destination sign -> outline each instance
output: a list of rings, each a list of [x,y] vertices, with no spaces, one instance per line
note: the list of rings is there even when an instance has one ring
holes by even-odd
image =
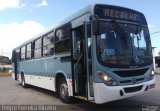
[[[96,5],[95,8],[94,12],[96,16],[97,14],[98,16],[98,18],[103,19],[114,19],[127,21],[136,22],[143,24],[147,24],[146,21],[146,20],[143,14],[139,12],[129,9],[115,6],[105,5]]]
[[[121,19],[131,20],[136,21],[137,19],[137,17],[138,15],[134,13],[132,13],[125,11],[126,12],[122,11],[111,9],[106,8],[103,13],[104,13],[104,16],[109,17]]]

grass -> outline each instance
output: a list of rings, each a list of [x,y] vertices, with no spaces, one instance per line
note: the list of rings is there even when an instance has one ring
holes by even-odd
[[[0,72],[0,77],[12,76],[11,75],[11,73],[7,72]]]

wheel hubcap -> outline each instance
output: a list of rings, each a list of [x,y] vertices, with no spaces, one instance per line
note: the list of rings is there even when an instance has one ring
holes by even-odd
[[[61,83],[60,89],[60,93],[62,97],[62,98],[66,98],[67,95],[68,97],[68,88],[66,83],[62,84]]]

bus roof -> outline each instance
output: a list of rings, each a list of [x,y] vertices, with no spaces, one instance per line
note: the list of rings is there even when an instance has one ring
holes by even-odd
[[[95,6],[99,5],[106,6],[114,7],[121,8],[132,11],[136,12],[143,15],[141,12],[133,10],[133,9],[128,8],[114,5],[109,4],[105,4],[96,3],[92,4],[91,4],[87,6],[79,11],[77,13],[73,14],[60,22],[55,25],[48,30],[45,31],[41,33],[29,40],[20,45],[13,49],[13,50],[17,50],[16,49],[21,47],[39,38],[40,38],[46,34],[63,25],[70,22],[79,17],[83,15],[88,13],[93,14],[94,12],[94,10]]]

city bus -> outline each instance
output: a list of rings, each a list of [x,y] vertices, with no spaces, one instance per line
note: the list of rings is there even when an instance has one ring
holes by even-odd
[[[13,70],[12,77],[20,82],[23,87],[27,87],[27,85],[31,85],[50,90],[56,93],[62,102],[68,103],[72,102],[73,98],[78,98],[98,104],[106,103],[107,102],[121,99],[135,96],[152,90],[155,86],[155,77],[153,69],[153,60],[150,36],[147,22],[144,15],[140,12],[127,8],[118,6],[103,4],[92,4],[72,15],[45,32],[24,43],[13,49],[12,54],[12,62]]]

